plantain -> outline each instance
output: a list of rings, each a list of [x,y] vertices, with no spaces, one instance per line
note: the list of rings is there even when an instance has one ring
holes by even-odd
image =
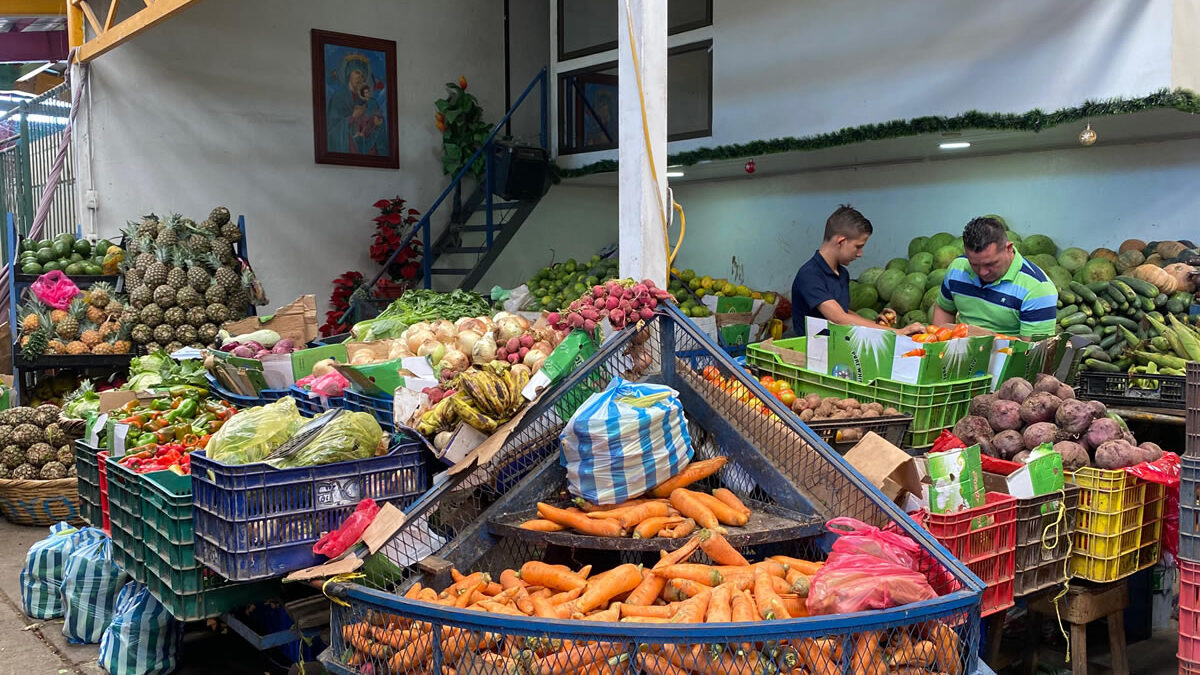
[[[529,383],[530,379],[529,372],[525,369],[510,369],[506,375],[506,381],[510,392],[509,403],[510,409],[515,411],[521,407],[523,403],[522,389]]]
[[[494,431],[500,425],[496,419],[485,414],[465,399],[455,395],[450,397],[453,402],[452,404],[459,419],[480,431],[487,433]]]

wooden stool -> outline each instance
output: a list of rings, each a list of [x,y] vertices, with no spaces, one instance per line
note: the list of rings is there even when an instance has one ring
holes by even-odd
[[[1063,622],[1070,624],[1070,658],[1073,675],[1086,675],[1088,671],[1087,650],[1087,623],[1106,617],[1114,675],[1129,675],[1123,618],[1123,612],[1130,602],[1126,580],[1106,584],[1092,584],[1084,585],[1080,582],[1073,582],[1067,595],[1059,601],[1058,612]],[[1029,600],[1029,631],[1033,646],[1026,663],[1031,674],[1037,669],[1037,645],[1041,638],[1039,615],[1056,616],[1053,600],[1057,593],[1057,588]]]

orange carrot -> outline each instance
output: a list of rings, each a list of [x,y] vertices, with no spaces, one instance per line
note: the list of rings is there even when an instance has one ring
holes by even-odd
[[[437,602],[438,598],[437,592],[433,589],[428,587],[423,589],[417,594],[417,599],[426,602]]]
[[[641,570],[634,564],[625,564],[616,568],[599,581],[589,582],[587,590],[583,594],[576,602],[577,611],[586,612],[606,604],[613,598],[623,593],[627,593],[635,589],[642,581]]]
[[[531,600],[534,610],[533,615],[542,618],[558,618],[557,609],[549,600],[538,595],[533,595]]]
[[[630,617],[621,618],[621,622],[634,623],[672,623],[670,618],[639,616],[632,616]]]
[[[620,603],[620,610],[622,618],[633,617],[644,617],[668,619],[673,616],[675,612],[678,608],[678,604],[640,606],[624,603]]]
[[[695,497],[695,493],[683,488],[677,488],[670,495],[671,504],[683,515],[693,520],[699,525],[707,529],[723,533],[724,529],[711,509]]]
[[[456,583],[461,582],[466,579],[466,575],[464,575],[454,567],[451,567],[450,573],[452,578],[452,582]]]
[[[485,585],[485,582],[481,580],[472,588],[462,590],[457,597],[452,596],[453,604],[454,607],[463,608],[472,603],[472,596],[481,588]]]
[[[803,598],[808,596],[811,586],[811,577],[789,569],[787,580],[791,588],[791,592],[796,594]]]
[[[597,511],[592,511],[587,513],[588,517],[593,518],[618,518],[629,511],[641,508],[649,504],[664,504],[666,501],[659,499],[640,499],[635,501],[626,502],[609,509]]]
[[[727,462],[727,458],[723,456],[706,460],[694,461],[679,473],[654,488],[650,494],[655,497],[668,497],[675,489],[685,487],[714,474]]]
[[[591,512],[608,511],[626,508],[643,503],[649,500],[642,498],[638,498],[617,504],[605,505],[601,505],[593,504],[581,498],[576,498],[574,501],[575,505],[584,512],[591,513]]]
[[[451,598],[456,598],[465,590],[469,588],[473,588],[482,581],[486,583],[490,580],[490,576],[482,572],[475,572],[456,581],[442,592],[438,597]]]
[[[533,614],[533,608],[525,582],[521,580],[515,571],[511,569],[505,569],[500,576],[500,584],[507,589],[512,588],[516,588],[517,590],[513,597],[514,602],[521,611],[527,614]]]
[[[731,598],[731,620],[735,622],[749,622],[758,620],[753,599],[747,592],[738,590],[732,593]]]
[[[659,655],[646,653],[640,655],[640,663],[641,671],[649,675],[689,675],[689,672],[671,663],[669,659]]]
[[[414,640],[403,649],[397,652],[388,662],[388,668],[394,673],[405,673],[411,671],[415,671],[424,664],[432,655],[433,647],[432,634],[424,633]]]
[[[624,604],[629,605],[644,606],[651,605],[658,598],[666,584],[666,578],[650,573],[646,573],[638,587],[633,590],[625,600]],[[663,556],[655,566],[656,569],[687,560],[699,547],[699,542],[697,538],[693,538],[678,549],[670,553],[663,551]]]
[[[772,590],[777,594],[781,595],[786,594],[790,594],[793,592],[790,584],[788,584],[786,580],[782,578],[768,575],[771,583]]]
[[[716,586],[724,581],[722,574],[712,566],[695,563],[686,563],[657,567],[652,570],[653,574],[669,579],[689,579],[710,586]]]
[[[564,526],[549,520],[539,518],[526,521],[519,526],[522,529],[544,532],[556,532],[566,530]]]
[[[841,675],[841,669],[838,664],[839,656],[835,651],[835,639],[817,639],[807,638],[802,641],[799,649],[800,659],[810,675]]]
[[[681,538],[692,534],[696,527],[696,521],[691,518],[686,518],[681,522],[670,528],[665,528],[659,532],[658,536],[666,538]]]
[[[723,584],[718,586],[712,591],[706,613],[705,620],[706,623],[721,623],[730,621],[732,615],[731,606],[732,594],[735,589],[732,584]]]
[[[618,520],[623,528],[628,530],[633,528],[640,523],[650,517],[665,517],[670,515],[671,507],[666,503],[659,501],[655,501],[642,504],[624,511],[618,516]]]
[[[623,536],[623,531],[620,525],[615,519],[609,518],[594,519],[588,518],[586,514],[572,512],[539,502],[537,506],[539,515],[543,518],[586,534],[597,536],[618,537]]]
[[[410,587],[406,592],[403,597],[410,599],[417,599],[419,594],[423,588],[421,583],[417,582]]]
[[[586,586],[582,586],[571,590],[559,593],[551,596],[549,600],[552,605],[558,606],[576,599],[582,595]]]
[[[634,530],[633,538],[639,538],[646,539],[654,537],[664,528],[675,525],[683,521],[683,518],[678,516],[664,516],[662,517],[651,517],[641,521]]]
[[[565,572],[561,569],[539,561],[528,561],[522,567],[519,573],[519,579],[530,585],[538,585],[560,591],[566,591],[587,586],[587,581],[572,572]]]
[[[378,642],[362,636],[357,636],[350,643],[353,648],[367,658],[381,661],[385,661],[391,658],[394,652],[393,648],[386,644]]]
[[[662,594],[663,599],[668,602],[682,602],[705,591],[711,591],[713,587],[688,579],[678,578],[674,578],[669,580]]]
[[[585,616],[583,620],[590,621],[618,622],[620,618],[620,607],[621,603],[614,603],[608,609],[595,611]]]
[[[781,555],[776,555],[767,559],[783,564],[789,569],[793,569],[811,577],[824,566],[824,562],[814,562]]]
[[[702,623],[704,619],[711,596],[712,590],[706,590],[681,603],[675,614],[671,619],[672,623]]]
[[[612,643],[599,643],[594,645],[580,644],[576,643],[544,657],[533,660],[528,667],[528,671],[540,675],[567,675],[599,661],[605,661],[611,657],[616,655],[624,648],[603,647]]]
[[[869,631],[854,635],[854,644],[851,657],[850,670],[852,675],[887,675],[888,669],[882,658],[882,650],[879,644],[879,632]]]
[[[730,490],[726,488],[718,488],[712,491],[712,495],[716,498],[732,508],[741,512],[748,516],[751,514],[751,510]]]
[[[808,616],[808,612],[805,598],[793,593],[791,594],[780,594],[780,599],[785,609],[791,618],[798,618]]]
[[[701,548],[707,556],[719,565],[743,565],[748,566],[749,562],[736,550],[728,542],[721,534],[707,530],[702,530],[700,534]]]
[[[694,497],[710,509],[721,523],[734,526],[743,526],[749,521],[749,514],[744,513],[733,508],[722,501],[707,493],[691,491]]]
[[[505,589],[497,582],[493,581],[486,584],[481,591],[483,594],[490,596],[495,596],[501,593]]]
[[[788,619],[789,617],[778,594],[774,591],[770,575],[761,568],[756,568],[755,573],[754,592],[756,607],[759,617],[765,620],[780,619]]]

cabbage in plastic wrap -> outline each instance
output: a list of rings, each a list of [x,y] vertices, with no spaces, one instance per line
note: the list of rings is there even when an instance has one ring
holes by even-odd
[[[343,412],[339,417],[326,424],[309,444],[298,452],[283,458],[268,462],[277,468],[290,468],[328,464],[337,462],[364,459],[374,456],[376,452],[384,447],[385,435],[379,424],[372,415],[362,412]],[[332,414],[331,410],[322,415]]]
[[[263,406],[246,409],[233,416],[210,438],[206,448],[206,455],[212,460],[226,464],[239,465],[262,461],[266,456],[293,436],[307,421],[300,414],[293,399],[289,396]]]

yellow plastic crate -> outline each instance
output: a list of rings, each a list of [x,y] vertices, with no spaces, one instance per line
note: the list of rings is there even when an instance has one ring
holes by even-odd
[[[1104,536],[1108,536],[1139,528],[1144,524],[1144,507],[1140,504],[1136,504],[1116,513],[1098,512],[1082,508],[1077,511],[1075,530]]]
[[[1068,478],[1081,488],[1079,509],[1100,513],[1119,513],[1132,506],[1143,504],[1145,500],[1146,482],[1138,479],[1121,470],[1110,470],[1085,467],[1073,472],[1067,472]]]
[[[1139,526],[1125,532],[1109,535],[1101,535],[1077,530],[1074,534],[1074,544],[1072,554],[1104,559],[1115,558],[1126,553],[1135,552],[1142,545],[1142,528]]]
[[[1070,561],[1071,576],[1099,583],[1115,581],[1130,575],[1139,570],[1141,559],[1139,550],[1135,550],[1112,558],[1102,558],[1079,554],[1073,552]]]

